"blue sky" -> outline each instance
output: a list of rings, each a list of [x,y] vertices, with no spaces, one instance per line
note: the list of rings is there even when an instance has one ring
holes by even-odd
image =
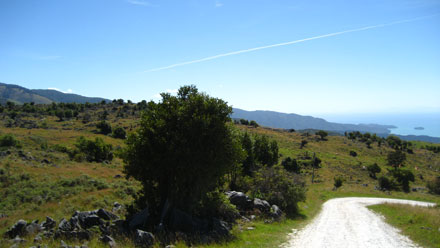
[[[159,0],[43,0],[39,1],[0,0],[0,82],[15,84],[30,88],[53,88],[88,96],[99,96],[111,99],[120,98],[136,101],[154,99],[159,92],[174,92],[180,85],[195,84],[202,91],[225,100],[235,107],[251,110],[259,109],[304,114],[391,113],[440,112],[440,1],[433,0],[297,1],[255,0],[181,0],[177,1]],[[217,55],[370,26],[392,23],[406,20],[410,21],[281,46],[232,55],[157,71],[155,69]]]

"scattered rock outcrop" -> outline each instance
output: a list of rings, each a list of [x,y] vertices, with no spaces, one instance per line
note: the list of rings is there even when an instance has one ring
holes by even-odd
[[[205,219],[194,216],[176,208],[171,208],[164,213],[165,218],[159,227],[153,226],[152,221],[153,219],[147,207],[127,220],[122,220],[115,213],[124,207],[116,201],[113,205],[113,211],[111,212],[104,209],[99,209],[91,211],[77,211],[68,219],[63,218],[58,222],[48,216],[40,225],[37,220],[28,223],[24,220],[17,221],[5,234],[16,246],[23,242],[27,242],[22,237],[33,235],[35,247],[39,247],[43,243],[45,239],[59,239],[61,242],[61,247],[71,247],[62,240],[88,241],[99,232],[99,240],[111,248],[117,247],[117,243],[114,238],[127,237],[131,237],[136,245],[140,247],[151,247],[155,241],[155,236],[150,232],[144,231],[153,229],[158,232],[165,227],[167,231],[185,235],[194,235],[199,238],[199,242],[206,243],[221,239],[227,238],[230,234],[232,224],[220,219],[215,218]],[[257,198],[253,199],[242,192],[230,191],[225,193],[232,204],[235,205],[242,215],[234,216],[250,222],[257,217],[254,216],[261,214],[272,221],[282,217],[283,213],[279,207],[275,205],[271,205],[268,201]],[[234,220],[228,219],[230,223]]]

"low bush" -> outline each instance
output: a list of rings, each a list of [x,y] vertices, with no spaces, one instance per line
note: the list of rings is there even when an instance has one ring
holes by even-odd
[[[433,180],[428,182],[427,184],[427,188],[428,188],[430,193],[436,194],[440,195],[440,177],[437,177]]]
[[[98,133],[106,135],[112,133],[112,129],[111,125],[107,122],[103,120],[100,122],[99,122],[96,126],[98,130]]]
[[[98,137],[94,140],[87,140],[82,136],[78,138],[78,139],[75,145],[76,149],[69,154],[70,158],[77,161],[80,160],[85,159],[90,162],[97,162],[110,161],[113,159],[112,146],[111,144],[106,144],[102,139]]]
[[[289,157],[288,157],[281,162],[283,163],[281,163],[284,168],[285,169],[290,172],[293,172],[299,174],[300,172],[300,167],[296,159],[292,159]]]
[[[334,184],[335,188],[338,188],[342,186],[343,184],[343,179],[340,177],[334,177]]]
[[[305,194],[306,190],[304,181],[299,175],[291,174],[279,165],[271,167],[264,167],[255,173],[252,184],[251,192],[254,197],[260,197],[278,206],[285,211],[287,215],[292,216],[296,215],[298,212],[298,203],[304,201],[306,196]]]
[[[19,147],[21,146],[19,141],[11,134],[6,134],[1,136],[0,137],[0,147]]]
[[[367,166],[367,171],[369,172],[369,176],[374,179],[376,179],[376,173],[380,173],[381,172],[381,168],[376,164],[378,163],[374,163],[374,164]]]
[[[393,188],[393,184],[391,180],[387,177],[383,176],[379,178],[378,177],[379,188],[382,190],[391,190]]]
[[[410,171],[405,169],[395,169],[390,171],[391,174],[396,180],[400,185],[403,191],[408,192],[409,192],[410,189],[409,184],[410,182],[414,182],[415,180],[414,174]]]
[[[115,138],[122,139],[126,139],[126,133],[125,129],[121,127],[118,127],[114,129],[113,132],[112,136]]]

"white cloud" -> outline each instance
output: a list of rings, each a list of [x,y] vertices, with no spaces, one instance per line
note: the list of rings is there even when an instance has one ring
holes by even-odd
[[[52,87],[48,88],[50,90],[54,90],[64,93],[73,93],[73,90],[71,89],[67,89],[67,91],[64,91],[60,89]]]
[[[224,4],[218,1],[216,1],[215,6],[215,7],[219,8],[217,7],[222,7],[223,5]]]
[[[152,4],[146,1],[140,0],[126,0],[128,3],[136,5],[146,6],[148,7],[153,6]]]
[[[168,89],[167,88],[166,93],[175,94],[178,92],[178,89]]]
[[[173,94],[177,94],[178,90],[179,89],[167,89],[166,88],[165,93]],[[161,99],[161,97],[160,93],[156,93],[158,94],[153,95],[153,99]]]

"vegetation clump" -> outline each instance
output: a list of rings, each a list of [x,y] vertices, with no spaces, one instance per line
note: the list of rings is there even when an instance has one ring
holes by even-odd
[[[306,192],[305,183],[300,176],[287,172],[282,166],[276,166],[272,167],[263,167],[257,172],[253,180],[251,191],[253,196],[265,199],[271,203],[280,207],[285,211],[288,216],[293,216],[298,213],[298,203],[304,201]]]
[[[9,147],[20,147],[20,142],[11,134],[7,134],[0,136],[0,147],[4,148]]]
[[[162,99],[159,103],[149,102],[141,121],[139,129],[128,137],[123,155],[125,173],[141,182],[143,186],[144,205],[139,207],[145,207],[145,202],[153,216],[160,216],[165,206],[170,206],[187,212],[193,214],[203,213],[204,200],[209,192],[215,191],[221,186],[226,174],[230,171],[234,164],[239,162],[241,149],[234,140],[233,133],[228,125],[230,121],[229,116],[233,110],[223,100],[210,97],[203,93],[199,93],[195,86],[184,86],[179,89],[176,97],[166,93],[161,93]]]
[[[111,126],[107,121],[103,120],[99,122],[96,126],[98,130],[98,133],[105,135],[112,133],[112,128]]]
[[[369,176],[374,179],[376,179],[376,174],[381,172],[381,167],[376,163],[372,164],[367,166],[367,171],[369,172]]]
[[[300,165],[298,163],[296,159],[293,159],[289,157],[288,157],[282,161],[282,165],[287,171],[299,174],[300,172]]]
[[[316,132],[316,135],[318,135],[322,141],[327,140],[325,139],[328,135],[328,132],[322,130],[318,130],[320,131]]]
[[[112,137],[120,139],[126,139],[126,133],[125,129],[121,127],[118,127],[113,130]]]
[[[431,181],[428,181],[427,186],[427,187],[429,190],[429,192],[435,194],[440,195],[440,176],[437,176],[436,178]]]
[[[338,176],[339,177],[334,177],[334,186],[336,189],[342,186],[343,184],[343,178]]]
[[[101,138],[97,137],[93,140],[88,140],[82,136],[77,139],[77,141],[75,145],[76,149],[70,152],[70,158],[77,160],[82,160],[82,158],[90,162],[97,162],[110,161],[113,159],[112,144],[106,144]]]

